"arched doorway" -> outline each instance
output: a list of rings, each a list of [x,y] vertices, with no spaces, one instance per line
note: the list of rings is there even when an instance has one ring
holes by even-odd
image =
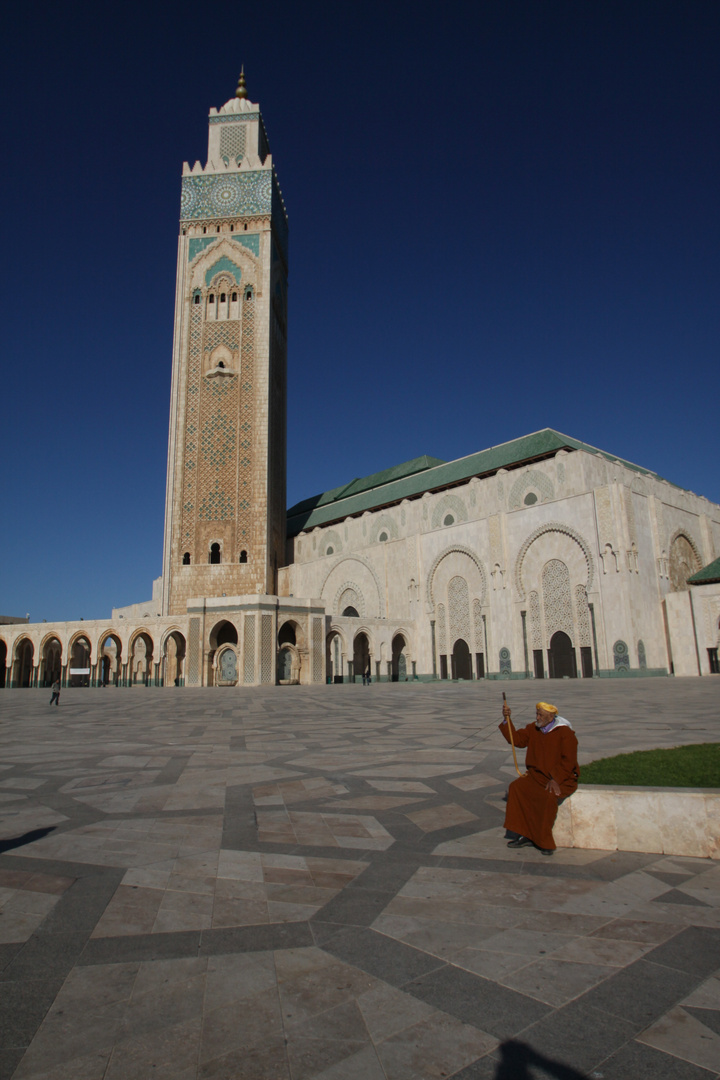
[[[327,636],[326,643],[326,669],[328,682],[337,683],[343,683],[344,645],[343,640],[340,634],[336,631],[331,633]]]
[[[32,683],[34,654],[34,647],[31,641],[24,637],[15,647],[15,657],[13,667],[12,687],[29,688]]]
[[[234,645],[230,644],[224,644],[218,650],[217,655],[216,680],[216,685],[221,686],[236,686],[238,675],[237,664],[237,653]]]
[[[402,682],[407,681],[407,643],[402,635],[398,634],[393,638],[392,645],[392,659],[391,678],[393,682]]]
[[[184,686],[184,669],[186,646],[185,638],[179,631],[173,631],[167,638],[165,642],[164,667],[164,674],[163,681],[165,686]]]
[[[368,671],[370,662],[369,649],[369,644],[367,636],[364,632],[360,632],[354,639],[353,658],[353,681],[361,677]]]
[[[212,629],[209,636],[209,650],[207,660],[207,685],[234,685],[237,681],[237,657],[236,648],[238,644],[238,631],[234,624],[227,620],[221,620]],[[233,661],[229,656],[224,658],[219,652],[222,646],[233,646],[232,653],[235,664],[235,675],[232,677],[232,667]],[[222,659],[224,668],[217,666]]]
[[[102,653],[100,660],[99,678],[102,686],[114,685],[119,686],[121,681],[122,661],[122,646],[119,638],[114,635],[109,635],[103,640]]]
[[[568,635],[562,631],[557,631],[551,638],[548,656],[549,678],[577,678],[577,665],[576,652]]]
[[[41,685],[45,687],[50,687],[54,683],[56,679],[61,679],[62,673],[62,646],[58,638],[52,637],[45,642],[42,653],[42,670],[40,678]]]
[[[287,685],[299,684],[301,680],[300,676],[302,661],[302,652],[304,652],[305,638],[301,625],[289,619],[278,630],[277,679],[278,684]]]
[[[154,648],[152,639],[146,632],[142,632],[133,639],[131,646],[130,668],[131,674],[131,685],[152,685],[153,677],[153,656]]]
[[[69,678],[68,685],[74,687],[84,687],[90,685],[90,662],[91,648],[89,640],[84,636],[79,636],[72,642],[69,652]]]
[[[6,681],[7,653],[7,646],[4,641],[0,640],[0,688],[4,688]]]
[[[452,661],[452,679],[472,680],[472,669],[470,651],[467,642],[461,638],[454,643],[451,661]]]

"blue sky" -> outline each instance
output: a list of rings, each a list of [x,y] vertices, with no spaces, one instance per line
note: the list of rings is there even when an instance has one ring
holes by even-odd
[[[244,61],[250,98],[261,105],[290,220],[288,503],[425,453],[450,460],[548,425],[656,471],[675,483],[720,502],[718,459],[720,227],[718,199],[720,164],[720,4],[713,2],[504,0],[469,3],[268,3],[217,8],[184,1],[57,5],[29,0],[7,12],[1,74],[5,101],[2,422],[4,453],[0,539],[0,612],[47,620],[104,617],[116,606],[145,599],[161,567],[177,232],[182,162],[206,159],[207,111],[231,98]]]

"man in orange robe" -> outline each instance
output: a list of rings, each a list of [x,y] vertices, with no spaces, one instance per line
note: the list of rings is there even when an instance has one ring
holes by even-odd
[[[516,848],[533,845],[546,855],[551,856],[556,847],[552,833],[559,803],[577,789],[579,777],[577,754],[578,743],[571,724],[559,715],[556,706],[540,701],[536,707],[536,721],[517,731],[512,725],[510,708],[504,704],[500,731],[509,743],[511,728],[514,745],[519,748],[526,748],[526,773],[509,785],[504,828],[516,836],[506,846]]]

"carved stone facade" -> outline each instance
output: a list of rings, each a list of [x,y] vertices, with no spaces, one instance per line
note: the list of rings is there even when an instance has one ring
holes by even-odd
[[[209,114],[208,163],[184,167],[178,259],[163,569],[150,601],[115,610],[105,622],[0,625],[0,683],[17,686],[47,686],[59,675],[65,684],[145,687],[285,685],[354,679],[370,670],[373,680],[446,677],[524,679],[549,674],[612,677],[711,673],[720,647],[720,582],[696,594],[687,578],[720,554],[720,506],[549,428],[450,463],[424,457],[295,506],[285,510],[287,285],[287,221],[259,108],[240,95]]]
[[[285,454],[287,283],[286,218],[257,105],[236,97],[210,116],[207,165],[185,169],[179,238],[162,607],[163,614],[182,615],[193,597],[213,595],[275,594],[277,568],[284,560],[285,526]]]

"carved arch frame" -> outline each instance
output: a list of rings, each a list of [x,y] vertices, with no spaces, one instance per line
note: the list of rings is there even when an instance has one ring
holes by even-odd
[[[701,569],[704,561],[699,548],[694,538],[690,535],[690,531],[683,527],[676,529],[669,541],[667,549],[669,560],[672,546],[679,537],[682,537],[688,541],[698,562],[698,569]]]
[[[520,602],[525,600],[525,592],[522,580],[522,570],[524,560],[531,545],[543,535],[550,532],[558,532],[567,536],[576,542],[581,549],[586,560],[588,575],[586,589],[588,593],[592,590],[595,575],[594,562],[590,548],[586,540],[577,531],[567,524],[559,522],[547,522],[534,530],[524,541],[517,556],[515,567],[515,582],[517,593],[517,598]]]
[[[431,612],[434,608],[433,585],[435,575],[440,564],[446,557],[454,553],[459,553],[468,556],[477,567],[482,581],[482,589],[480,599],[481,607],[486,603],[487,593],[487,576],[483,565],[478,555],[469,548],[462,545],[452,545],[438,554],[433,562],[427,577],[426,600]]]
[[[379,613],[382,619],[386,616],[384,593],[377,573],[371,564],[365,559],[357,555],[343,557],[336,561],[326,574],[321,587],[320,595],[324,596],[327,583],[331,575],[343,562],[360,563],[371,575],[375,584],[377,592]],[[343,589],[352,586],[361,596],[363,592],[351,581],[346,581],[336,594],[335,601],[339,599]]]
[[[369,543],[376,543],[380,542],[378,539],[379,533],[384,530],[388,533],[388,540],[394,540],[399,538],[399,532],[397,523],[391,513],[383,512],[374,523],[370,531],[369,538]]]
[[[455,513],[457,520],[453,524],[466,523],[468,520],[468,512],[464,501],[460,496],[453,492],[446,492],[438,501],[433,509],[431,517],[431,529],[440,529],[442,524],[441,520],[448,510]]]

